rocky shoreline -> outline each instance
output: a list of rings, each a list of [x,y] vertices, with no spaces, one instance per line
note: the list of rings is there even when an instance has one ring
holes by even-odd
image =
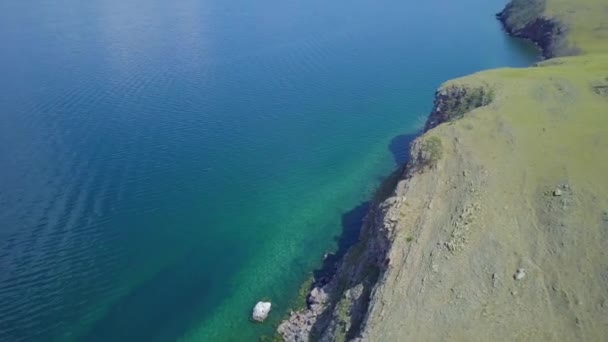
[[[406,165],[385,182],[382,188],[395,189],[376,197],[362,227],[359,240],[335,266],[335,272],[328,277],[315,280],[307,299],[307,307],[291,314],[278,328],[278,332],[285,341],[353,341],[366,340],[365,333],[370,316],[374,310],[380,317],[384,315],[383,300],[377,293],[394,285],[387,283],[387,271],[392,270],[394,257],[418,252],[406,246],[406,251],[394,251],[395,231],[407,212],[417,212],[418,218],[412,218],[416,225],[423,227],[425,222],[420,211],[430,212],[433,207],[433,196],[441,192],[426,191],[427,197],[415,199],[413,204],[408,198],[417,193],[410,190],[421,182],[436,183],[438,179],[420,181],[421,177],[442,179],[453,175],[440,175],[442,166],[438,161],[446,147],[442,139],[425,133],[443,123],[456,120],[478,108],[491,106],[498,90],[482,80],[469,80],[463,83],[447,83],[436,92],[433,108],[426,123],[424,134],[413,142],[410,148],[410,158]],[[579,50],[567,46],[565,36],[568,30],[564,25],[552,19],[544,17],[545,0],[513,0],[497,16],[507,33],[513,36],[528,39],[536,43],[546,58],[576,54]],[[455,229],[448,235],[449,240],[438,242],[431,253],[450,253],[456,253],[465,242],[469,224],[479,207],[477,190],[483,183],[488,172],[468,161],[462,162],[466,167],[461,177],[470,180],[462,186],[462,198],[455,200],[468,204],[458,209],[460,214],[454,223]],[[417,240],[422,231],[412,231],[405,242],[401,241],[399,248]],[[494,285],[502,281],[497,274],[492,274],[492,281]],[[434,263],[431,268],[431,273],[438,273]],[[477,173],[477,177],[471,177],[469,172]],[[457,135],[455,145],[460,141]]]
[[[575,55],[579,53],[578,49],[571,47],[567,47],[565,39],[568,32],[568,28],[556,20],[542,16],[546,5],[545,0],[513,0],[500,12],[496,15],[497,19],[501,22],[504,29],[509,35],[519,38],[530,40],[538,46],[544,58],[548,59],[559,56]]]
[[[431,147],[428,140],[421,137],[414,141],[410,147],[408,163],[385,181],[380,189],[392,189],[389,193],[378,193],[373,202],[372,207],[363,222],[359,242],[349,249],[345,256],[332,267],[333,273],[313,281],[312,288],[306,299],[307,308],[291,313],[289,317],[280,324],[277,330],[285,342],[315,341],[356,340],[364,327],[369,307],[377,284],[382,283],[382,278],[391,261],[387,256],[392,244],[395,229],[400,219],[400,207],[405,204],[408,185],[409,181],[429,169],[434,168],[438,158],[437,153],[441,153],[441,145]],[[434,105],[425,126],[425,132],[441,124],[455,119],[476,108],[488,105],[492,99],[492,90],[485,84],[473,86],[462,84],[445,86],[436,91]]]
[[[333,268],[333,274],[315,280],[306,300],[307,308],[292,313],[277,329],[284,341],[291,342],[315,341],[356,340],[364,327],[367,314],[375,287],[382,282],[382,278],[390,263],[388,253],[391,248],[395,229],[400,219],[400,207],[405,204],[408,185],[409,181],[429,169],[434,169],[438,152],[429,147],[428,139],[419,138],[411,144],[409,160],[403,168],[387,179],[381,188],[394,190],[388,194],[378,194],[370,211],[363,222],[360,239]],[[426,124],[425,132],[440,124],[457,118],[467,112],[490,103],[492,94],[491,89],[484,85],[472,87],[463,84],[446,86],[436,92],[434,106]]]
[[[306,300],[307,308],[290,314],[289,318],[281,323],[278,328],[279,333],[285,341],[301,341],[318,340],[331,341],[340,336],[348,340],[356,337],[361,327],[373,287],[376,283],[386,262],[384,258],[390,245],[390,232],[387,225],[390,221],[386,214],[390,207],[391,201],[383,201],[381,205],[374,205],[365,218],[361,232],[359,242],[349,249],[342,259],[333,266],[334,273],[315,279]]]

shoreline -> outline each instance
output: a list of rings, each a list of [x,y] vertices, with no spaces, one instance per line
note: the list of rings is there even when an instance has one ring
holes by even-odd
[[[508,3],[504,9],[496,14],[497,20],[501,23],[504,30],[508,35],[518,38],[528,40],[535,44],[542,54],[543,58],[548,59],[559,56],[570,55],[574,55],[581,52],[574,49],[569,50],[565,50],[565,44],[564,40],[567,33],[567,28],[562,24],[555,20],[543,16],[544,5],[542,0],[530,0],[528,4],[521,0],[515,0]]]
[[[401,277],[397,260],[415,264],[424,259],[423,252],[416,244],[432,246],[431,261],[434,253],[442,255],[447,259],[465,249],[468,242],[470,227],[482,210],[484,193],[481,189],[488,185],[488,170],[479,160],[458,157],[458,167],[465,182],[459,181],[453,184],[453,189],[458,189],[455,200],[459,219],[453,221],[455,229],[447,235],[447,239],[432,243],[429,229],[423,226],[436,222],[436,218],[428,216],[434,211],[442,212],[434,207],[438,195],[444,193],[441,184],[452,178],[446,170],[445,153],[454,157],[448,137],[442,123],[453,122],[478,109],[495,107],[495,96],[502,96],[501,87],[474,75],[444,83],[436,92],[433,109],[429,115],[423,133],[411,143],[409,161],[386,180],[374,200],[361,228],[360,239],[332,267],[335,271],[320,281],[313,281],[304,309],[294,312],[276,329],[284,341],[333,340],[374,340],[371,336],[386,328],[376,325],[385,319],[390,305],[383,296],[386,291],[395,292],[397,279]],[[569,45],[565,38],[569,31],[565,24],[544,16],[545,2],[537,0],[528,3],[518,0],[514,0],[496,15],[507,34],[535,42],[545,59],[581,54],[581,49]],[[402,227],[416,225],[396,247],[396,239],[403,238]],[[432,262],[430,274],[439,273],[437,264]],[[453,144],[459,145],[464,138],[456,135]],[[495,285],[501,278],[494,272],[492,278]],[[441,132],[434,132],[437,126],[442,126]],[[415,189],[423,184],[424,191]],[[408,283],[411,288],[419,285]],[[385,337],[392,336],[383,331]]]

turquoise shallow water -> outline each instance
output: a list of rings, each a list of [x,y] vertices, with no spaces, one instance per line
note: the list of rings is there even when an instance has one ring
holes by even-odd
[[[0,3],[0,295],[0,341],[254,341],[285,313],[300,283],[320,264],[322,253],[336,248],[336,236],[356,228],[366,201],[382,177],[403,160],[409,138],[420,129],[431,106],[434,89],[445,80],[485,68],[529,65],[536,57],[531,47],[504,36],[492,15],[504,5],[504,1],[349,1],[91,0],[25,1],[7,0]],[[247,320],[252,305],[260,298],[269,298],[275,303],[269,324],[255,325]]]

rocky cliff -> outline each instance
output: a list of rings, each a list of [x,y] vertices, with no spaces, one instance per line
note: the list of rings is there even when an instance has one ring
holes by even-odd
[[[439,89],[423,135],[411,143],[409,163],[387,181],[375,200],[363,226],[359,243],[350,249],[329,279],[317,280],[307,299],[307,307],[291,315],[277,330],[286,341],[318,341],[549,340],[601,340],[608,332],[608,193],[608,160],[603,157],[608,146],[608,96],[608,55],[601,53],[548,60],[531,68],[491,70],[448,82]],[[577,17],[572,11],[583,4],[586,9],[606,10],[602,2],[565,0],[527,1],[514,0],[498,15],[509,33],[536,41],[548,57],[598,49],[601,44],[590,39],[584,28],[603,27],[607,18],[600,16],[597,22],[569,26]]]
[[[501,21],[506,32],[513,36],[531,40],[540,48],[545,58],[550,58],[558,56],[573,55],[579,53],[575,48],[566,48],[565,39],[567,28],[556,20],[543,16],[546,6],[546,0],[514,0],[507,5],[504,10],[497,14],[497,18]]]
[[[391,265],[389,254],[396,230],[404,223],[406,212],[414,211],[428,214],[432,208],[433,197],[439,195],[436,191],[429,191],[424,194],[412,194],[417,199],[407,202],[407,194],[412,192],[411,187],[430,174],[433,183],[444,153],[443,141],[437,136],[426,134],[412,143],[408,163],[385,181],[375,199],[372,208],[365,218],[358,243],[348,251],[337,267],[332,277],[315,281],[307,299],[307,308],[291,313],[290,317],[279,326],[278,331],[285,341],[346,341],[356,339],[362,331],[375,287],[383,283],[382,278]],[[436,92],[435,104],[426,126],[428,130],[442,123],[458,119],[467,112],[489,104],[492,98],[493,90],[486,84],[482,82],[465,84],[447,84]],[[445,247],[454,250],[459,248],[460,239],[453,239],[445,242]],[[405,238],[408,243],[414,244],[417,238],[412,230],[412,235]],[[413,210],[411,203],[418,204]],[[472,205],[466,210],[472,210]]]

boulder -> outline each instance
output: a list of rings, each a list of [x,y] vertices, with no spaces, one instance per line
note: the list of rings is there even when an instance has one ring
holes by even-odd
[[[252,314],[252,318],[253,320],[258,322],[262,322],[267,318],[269,313],[271,309],[271,304],[270,302],[266,302],[260,301],[254,306]]]
[[[319,287],[314,287],[310,292],[308,300],[309,304],[324,304],[326,303],[328,299],[328,295],[323,288]]]

